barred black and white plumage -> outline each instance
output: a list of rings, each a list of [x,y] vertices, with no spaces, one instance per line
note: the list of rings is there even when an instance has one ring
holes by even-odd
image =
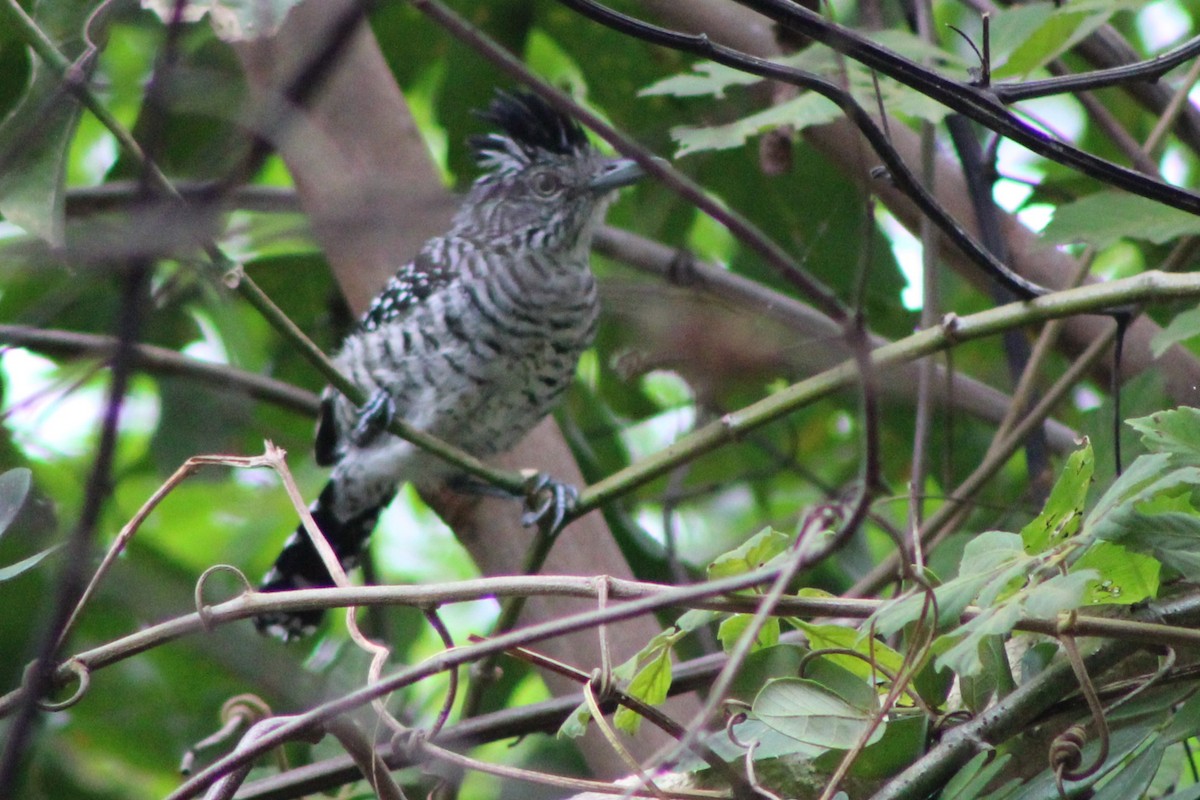
[[[642,175],[632,161],[604,157],[591,146],[579,125],[534,95],[500,93],[482,116],[500,130],[470,139],[477,163],[487,171],[471,187],[446,235],[429,240],[415,259],[398,270],[342,346],[334,362],[362,390],[413,425],[482,458],[509,449],[547,414],[572,380],[579,357],[593,340],[599,308],[588,256],[592,237],[616,191]],[[345,567],[353,566],[381,511],[404,481],[429,482],[450,476],[448,465],[390,434],[361,437],[364,411],[328,389],[323,398],[316,445],[317,462],[333,467],[332,477],[312,507],[314,517]],[[264,591],[331,585],[331,579],[302,528],[292,535],[262,585]],[[255,619],[259,629],[287,639],[308,631],[320,621],[320,612],[266,615]]]

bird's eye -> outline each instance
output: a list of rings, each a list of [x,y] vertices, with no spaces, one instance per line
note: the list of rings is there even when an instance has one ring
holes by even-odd
[[[554,195],[561,190],[562,184],[558,176],[553,173],[548,171],[538,173],[532,177],[531,186],[534,192],[543,197],[549,197]]]

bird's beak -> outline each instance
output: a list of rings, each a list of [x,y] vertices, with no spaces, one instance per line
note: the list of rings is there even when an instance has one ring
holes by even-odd
[[[597,175],[588,184],[590,189],[598,193],[615,190],[632,184],[644,177],[646,173],[637,163],[631,159],[620,158],[608,161]]]

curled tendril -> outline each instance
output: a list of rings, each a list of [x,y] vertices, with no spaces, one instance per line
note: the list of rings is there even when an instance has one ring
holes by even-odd
[[[420,729],[397,729],[393,734],[389,743],[393,756],[401,758],[410,763],[419,763],[425,743],[428,739],[427,733]]]
[[[220,710],[221,728],[188,749],[182,758],[179,770],[182,775],[190,775],[198,752],[222,743],[230,738],[244,723],[250,726],[271,716],[272,712],[269,705],[255,694],[240,694],[227,699]]]
[[[611,670],[606,670],[601,668],[597,668],[592,671],[588,682],[596,698],[598,703],[602,704],[612,698],[612,692],[615,686]]]
[[[1096,774],[1108,758],[1110,743],[1110,735],[1106,716],[1072,635],[1060,634],[1059,641],[1079,683],[1080,690],[1087,702],[1098,735],[1099,749],[1093,763],[1085,767],[1081,767],[1083,745],[1087,740],[1086,730],[1078,724],[1072,726],[1055,738],[1050,747],[1050,762],[1055,771],[1057,785],[1061,796],[1066,797],[1062,784],[1064,780],[1079,781]],[[1074,625],[1075,615],[1073,611],[1060,620],[1060,630],[1067,630]]]
[[[86,693],[90,686],[90,670],[86,664],[76,658],[71,658],[62,664],[60,668],[65,668],[77,678],[77,686],[72,695],[61,701],[53,701],[43,698],[37,700],[37,707],[45,711],[62,711],[78,703]]]
[[[754,743],[747,743],[742,741],[735,732],[735,727],[750,718],[745,710],[738,710],[733,713],[728,713],[725,725],[725,733],[730,742],[741,749],[748,750]],[[727,712],[733,710],[727,708]]]
[[[1087,742],[1087,734],[1084,726],[1077,724],[1071,726],[1054,738],[1050,746],[1049,759],[1055,774],[1056,785],[1060,796],[1065,800],[1067,796],[1063,781],[1075,781],[1087,777],[1095,771],[1094,767],[1080,771],[1082,763],[1082,751]]]
[[[272,711],[268,703],[255,694],[248,693],[236,695],[226,700],[221,709],[221,721],[226,722],[236,719],[253,724],[272,715]]]
[[[204,601],[203,596],[206,585],[211,576],[218,572],[228,572],[233,574],[242,585],[244,590],[241,594],[252,594],[254,590],[244,573],[232,565],[218,564],[206,569],[197,580],[194,591],[194,604],[202,626],[206,632],[211,632],[212,628],[211,612],[209,607]]]

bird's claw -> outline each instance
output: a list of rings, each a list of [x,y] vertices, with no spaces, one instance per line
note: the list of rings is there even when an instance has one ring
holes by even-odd
[[[528,481],[526,489],[526,499],[527,509],[520,520],[525,527],[536,525],[545,526],[551,536],[556,535],[561,529],[567,516],[578,502],[579,492],[573,485],[555,480],[545,473],[537,473]]]
[[[390,393],[381,389],[376,391],[360,409],[356,424],[350,434],[350,440],[357,447],[364,447],[368,446],[386,431],[396,414],[395,402]]]

